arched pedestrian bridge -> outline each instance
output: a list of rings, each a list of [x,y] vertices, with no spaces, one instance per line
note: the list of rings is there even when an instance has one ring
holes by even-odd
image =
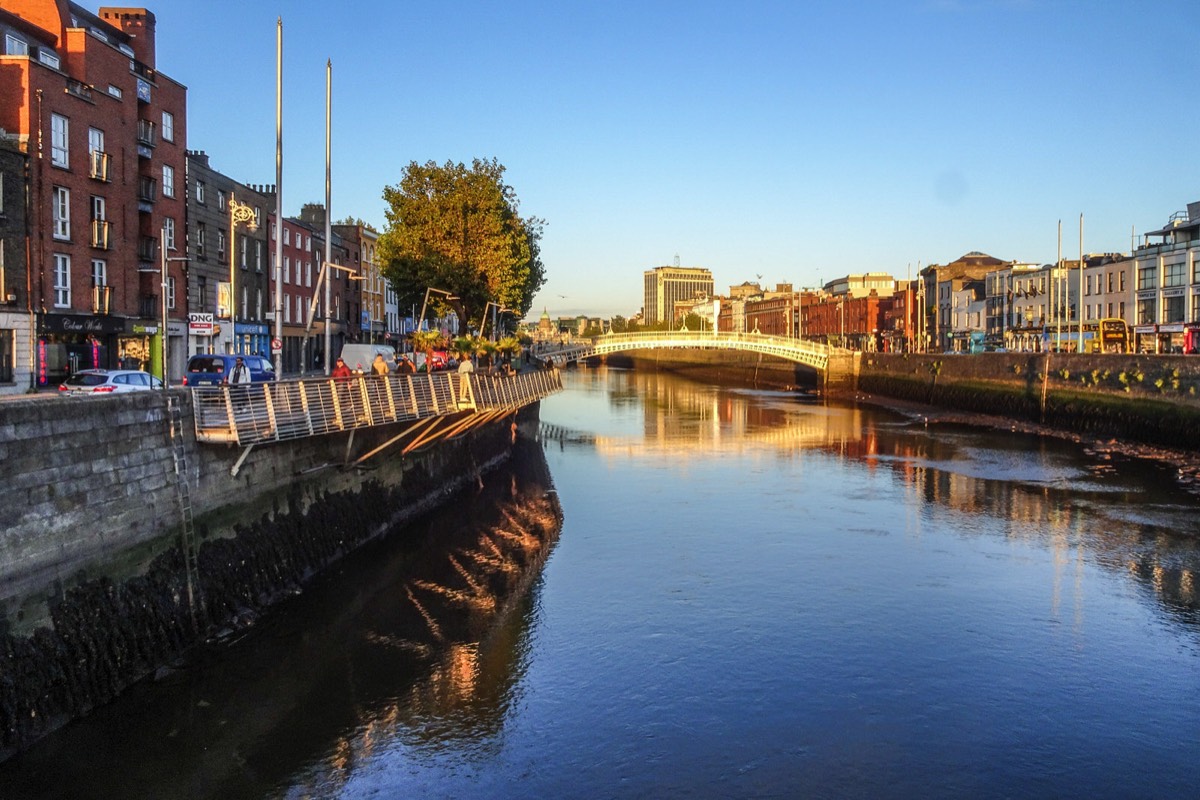
[[[853,351],[801,339],[773,336],[756,333],[670,331],[611,334],[548,351],[543,350],[539,355],[558,366],[589,357],[638,350],[685,348],[694,349],[734,350],[771,356],[805,365],[827,375],[832,363],[853,356]]]

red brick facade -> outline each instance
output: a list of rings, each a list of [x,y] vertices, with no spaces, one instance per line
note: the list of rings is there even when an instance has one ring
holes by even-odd
[[[154,16],[143,9],[101,9],[98,16],[72,3],[43,0],[7,0],[4,17],[26,36],[29,53],[0,58],[0,126],[18,135],[30,156],[30,303],[37,315],[40,384],[57,382],[70,370],[90,366],[135,365],[161,373],[161,241],[165,225],[177,248],[168,257],[186,257],[185,220],[186,180],[186,88],[153,69]],[[186,319],[186,272],[181,261],[169,262],[168,317],[177,333]],[[106,15],[137,36],[104,22]],[[69,27],[73,14],[83,27]]]

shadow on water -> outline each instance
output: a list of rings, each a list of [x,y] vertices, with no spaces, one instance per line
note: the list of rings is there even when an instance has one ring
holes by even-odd
[[[485,738],[499,730],[524,669],[532,601],[542,569],[562,527],[561,513],[540,446],[520,440],[511,463],[488,475],[480,491],[462,494],[446,508],[410,524],[404,537],[383,537],[343,560],[336,572],[287,603],[238,641],[203,652],[185,668],[144,684],[0,766],[0,797],[176,798],[294,796],[328,796],[381,744],[401,738],[408,746],[438,748],[446,742]]]

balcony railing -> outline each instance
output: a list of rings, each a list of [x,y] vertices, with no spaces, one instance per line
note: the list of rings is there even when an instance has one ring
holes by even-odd
[[[157,189],[157,180],[144,176],[139,178],[138,195],[139,201],[146,203],[154,203],[156,199]]]
[[[141,144],[151,147],[156,145],[156,128],[155,123],[142,119],[138,119],[137,141]]]
[[[147,237],[143,237],[139,240],[138,247],[138,260],[145,262],[153,262],[157,261],[158,255],[158,242],[157,238]]]
[[[103,315],[107,315],[111,313],[112,287],[106,286],[92,286],[92,310],[94,314]]]
[[[91,230],[90,243],[93,248],[104,250],[110,249],[110,243],[111,223],[104,220],[93,220],[91,223]]]
[[[140,295],[138,309],[138,316],[143,319],[157,319],[159,312],[159,296],[155,294]]]
[[[102,151],[94,150],[90,152],[90,177],[103,182],[110,182],[109,172],[111,161],[111,155]]]

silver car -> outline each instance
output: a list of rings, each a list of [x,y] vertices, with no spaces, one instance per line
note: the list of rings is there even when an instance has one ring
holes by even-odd
[[[59,385],[59,393],[64,396],[88,394],[121,393],[139,391],[149,391],[163,388],[162,381],[146,372],[135,370],[120,370],[88,369],[76,372]]]

